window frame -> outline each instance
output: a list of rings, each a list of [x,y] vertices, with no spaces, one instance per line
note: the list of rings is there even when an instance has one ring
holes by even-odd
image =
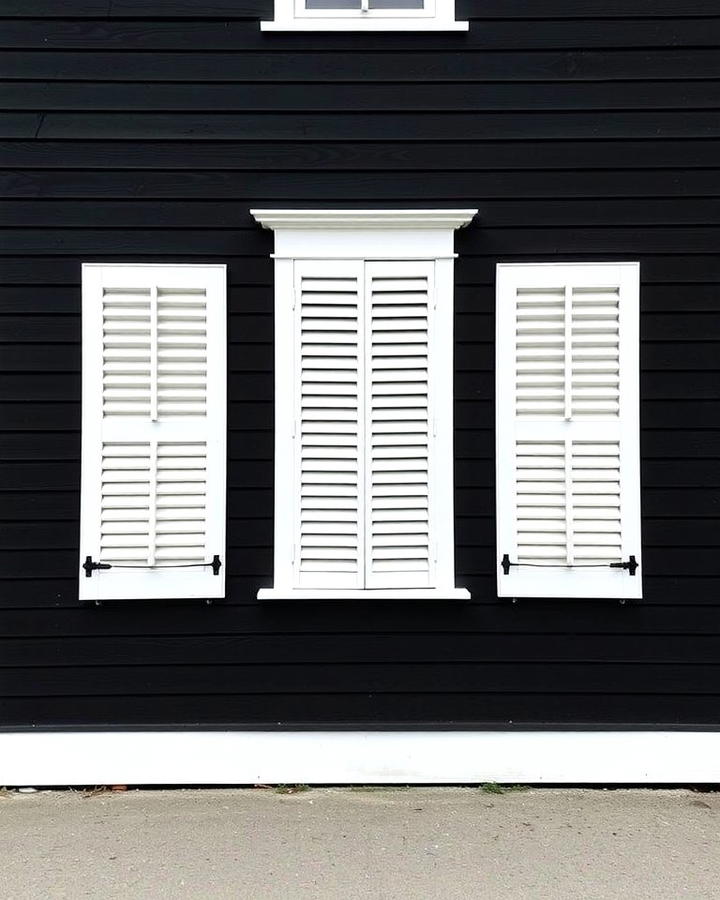
[[[275,0],[274,20],[261,22],[261,30],[266,31],[469,31],[469,22],[455,20],[455,0],[426,0],[422,9],[306,9],[305,0]]]
[[[302,260],[423,261],[433,261],[435,285],[434,343],[436,348],[433,380],[428,390],[451,401],[453,393],[453,230],[469,223],[478,210],[250,210],[259,223],[275,232],[275,487],[274,518],[274,586],[259,590],[259,599],[329,598],[468,599],[468,591],[455,587],[454,559],[453,434],[453,403],[435,401],[435,471],[430,481],[434,492],[433,523],[437,538],[434,586],[426,588],[295,588],[295,517],[288,515],[288,497],[294,498],[296,490],[294,438],[296,418],[294,387],[298,376],[295,364],[295,263]]]

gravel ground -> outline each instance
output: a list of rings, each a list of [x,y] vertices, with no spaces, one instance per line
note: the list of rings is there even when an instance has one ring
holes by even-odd
[[[716,898],[720,895],[720,794],[675,790],[603,790],[547,789],[511,790],[501,794],[478,788],[368,788],[305,789],[288,795],[272,789],[131,790],[123,793],[70,791],[10,792],[0,793],[0,897],[15,900],[30,898],[252,898],[256,900],[327,898],[387,900],[476,898],[552,900]]]

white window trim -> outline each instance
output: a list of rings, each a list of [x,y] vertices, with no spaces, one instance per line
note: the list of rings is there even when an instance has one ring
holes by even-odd
[[[716,730],[483,731],[477,730],[310,731],[210,730],[63,731],[35,729],[0,734],[0,784],[11,786],[114,784],[140,785],[287,784],[452,784],[495,783],[600,784],[718,783],[720,779],[720,733]]]
[[[496,411],[497,569],[498,597],[617,599],[642,599],[639,385],[639,263],[635,262],[547,263],[499,264],[497,268],[496,361]],[[520,567],[507,574],[502,569],[501,557],[507,553],[513,561],[518,553],[514,511],[515,501],[515,467],[511,460],[515,460],[515,354],[507,352],[507,335],[515,333],[514,303],[510,295],[516,286],[548,286],[564,279],[553,274],[558,270],[590,270],[589,280],[599,284],[617,286],[621,293],[619,350],[621,371],[619,434],[622,464],[620,509],[624,510],[622,524],[622,549],[624,561],[633,553],[638,564],[635,575],[620,570],[597,577],[600,569],[585,571],[547,567],[548,571]],[[598,418],[594,427],[602,434],[603,420]],[[558,435],[553,424],[547,434]]]
[[[290,599],[308,597],[334,599],[468,599],[469,591],[454,586],[453,403],[436,404],[436,454],[446,463],[436,465],[432,488],[435,492],[434,523],[441,540],[437,541],[436,587],[399,589],[329,589],[305,590],[294,587],[293,567],[294,521],[287,513],[287,498],[294,496],[293,436],[295,419],[292,390],[294,349],[293,316],[288,314],[294,293],[294,262],[301,259],[342,260],[426,260],[434,262],[437,305],[435,324],[437,344],[443,349],[438,355],[433,388],[444,396],[453,397],[453,292],[454,230],[469,223],[478,211],[473,209],[431,210],[254,210],[250,212],[262,226],[275,231],[275,446],[274,587],[259,590],[259,599]],[[281,509],[279,498],[286,498]]]
[[[275,0],[274,21],[261,21],[261,30],[268,31],[469,31],[469,22],[455,20],[454,0],[427,0],[423,9],[416,10],[362,9],[356,10],[306,9],[304,0]]]

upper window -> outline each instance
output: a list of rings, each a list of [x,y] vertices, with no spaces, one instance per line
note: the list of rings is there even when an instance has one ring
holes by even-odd
[[[262,30],[345,31],[375,30],[380,31],[468,31],[468,22],[455,20],[454,0],[275,0],[275,20],[261,22]]]
[[[448,598],[469,596],[454,581],[452,345],[453,307],[453,230],[473,218],[474,210],[301,211],[263,210],[253,212],[260,223],[275,229],[276,303],[276,345],[275,584],[259,596],[285,599],[299,596]]]

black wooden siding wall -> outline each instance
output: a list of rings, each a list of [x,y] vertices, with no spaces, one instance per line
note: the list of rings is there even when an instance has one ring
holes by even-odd
[[[710,0],[458,0],[459,15],[473,19],[469,35],[261,34],[257,20],[271,17],[271,0],[1,0],[2,149],[1,412],[0,722],[4,724],[343,723],[717,723],[720,718],[720,178],[720,8]],[[257,603],[254,592],[272,579],[272,238],[251,223],[250,206],[285,206],[480,206],[479,221],[457,239],[456,451],[458,584],[472,589],[472,603]],[[227,262],[229,266],[230,340],[228,601],[221,605],[135,603],[88,610],[77,607],[80,416],[80,262],[85,261]],[[500,602],[495,596],[493,346],[494,267],[497,261],[640,259],[642,266],[642,417],[645,601],[626,608],[610,602]]]

